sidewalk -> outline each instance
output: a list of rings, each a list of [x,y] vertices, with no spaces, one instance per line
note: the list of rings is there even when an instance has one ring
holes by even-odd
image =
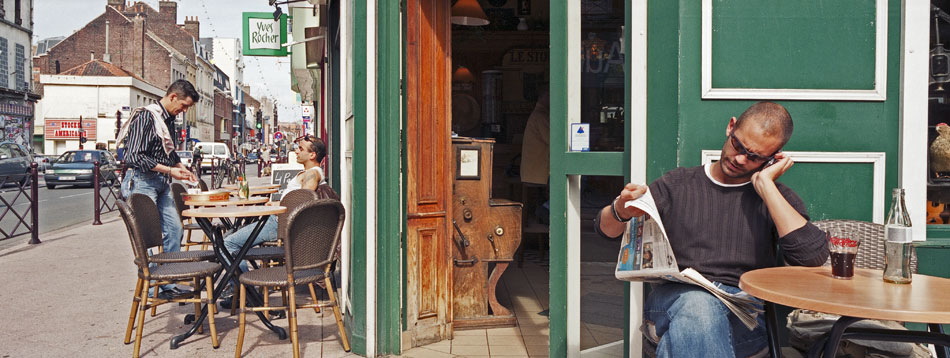
[[[0,357],[39,357],[62,356],[101,356],[116,357],[131,356],[133,344],[125,345],[123,341],[136,279],[136,272],[126,228],[117,212],[102,215],[103,225],[94,226],[89,222],[41,235],[39,245],[20,244],[0,251],[0,281],[5,289],[0,290],[0,314],[4,323],[0,328]],[[204,334],[196,334],[188,339],[176,350],[170,350],[169,343],[171,338],[186,331],[190,327],[183,324],[184,315],[194,312],[194,305],[165,304],[159,307],[156,317],[145,316],[141,356],[182,357],[208,356],[233,357],[236,343],[238,317],[221,308],[215,317],[220,348],[212,349],[207,320],[204,325]],[[331,310],[327,309],[318,315],[311,310],[300,310],[298,316],[301,355],[308,357],[342,357],[355,355],[343,352]],[[292,354],[291,340],[279,340],[276,335],[265,329],[256,317],[249,316],[243,350],[244,356],[261,357],[284,357]],[[252,186],[269,182],[271,177],[256,178],[256,172],[248,176]],[[288,329],[287,319],[276,319],[273,324]],[[299,296],[303,300],[310,300],[308,294]],[[279,294],[271,297],[279,302]]]

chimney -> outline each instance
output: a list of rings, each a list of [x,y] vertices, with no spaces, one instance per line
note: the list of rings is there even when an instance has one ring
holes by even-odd
[[[115,8],[120,12],[124,10],[125,8],[125,1],[123,0],[107,0],[107,6],[110,6]]]
[[[185,23],[183,27],[184,30],[193,36],[196,40],[200,38],[199,33],[199,22],[197,16],[193,17],[185,17]]]
[[[94,51],[90,51],[90,60],[95,60],[95,53]]]
[[[108,19],[105,22],[105,50],[103,56],[103,61],[109,63],[111,63],[111,57],[109,51],[109,27],[110,23]]]
[[[164,0],[160,0],[159,3],[159,12],[163,21],[172,24],[177,24],[177,2]]]

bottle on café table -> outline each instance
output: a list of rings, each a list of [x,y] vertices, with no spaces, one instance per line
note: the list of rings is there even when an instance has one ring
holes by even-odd
[[[894,188],[892,202],[885,226],[885,267],[882,279],[887,282],[904,284],[912,282],[912,275],[910,263],[913,252],[912,227],[909,215],[906,208],[904,197],[904,188]]]
[[[244,199],[248,199],[250,197],[249,192],[249,187],[248,183],[244,174],[242,174],[241,177],[241,183],[240,192],[242,195]]]

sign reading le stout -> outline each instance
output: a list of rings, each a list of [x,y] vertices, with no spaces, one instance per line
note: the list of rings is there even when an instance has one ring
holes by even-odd
[[[281,45],[287,42],[287,15],[283,13],[279,19],[275,21],[272,13],[256,12],[243,12],[243,55],[250,56],[287,56],[287,48]]]

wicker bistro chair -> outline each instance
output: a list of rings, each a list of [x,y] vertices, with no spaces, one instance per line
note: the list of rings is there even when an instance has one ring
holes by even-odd
[[[296,208],[290,213],[285,241],[285,266],[259,269],[241,275],[239,333],[235,356],[241,356],[247,312],[268,311],[274,308],[282,308],[287,310],[294,357],[299,357],[299,343],[297,325],[297,309],[324,306],[332,306],[338,328],[341,342],[345,351],[350,349],[340,310],[330,278],[332,274],[330,268],[336,259],[334,249],[339,241],[346,213],[341,203],[335,200],[319,200]],[[283,307],[246,307],[246,285],[278,287],[286,287],[289,292],[289,302],[285,302]],[[329,298],[329,303],[322,304],[316,301],[310,304],[298,304],[295,295],[295,286],[312,283],[324,280]]]
[[[245,259],[251,261],[260,261],[265,264],[268,262],[282,262],[284,258],[285,252],[282,242],[286,236],[288,219],[289,213],[293,211],[295,208],[317,200],[318,196],[314,191],[303,189],[298,189],[289,192],[281,198],[280,205],[289,209],[285,212],[277,215],[278,225],[276,246],[264,245],[257,247],[251,248],[246,255]],[[317,301],[315,288],[310,284],[311,295],[313,300]],[[263,294],[266,306],[268,301],[268,296],[266,291],[267,287],[263,287],[265,291]],[[286,303],[286,292],[282,290],[282,297]],[[232,303],[232,315],[237,307]],[[319,313],[319,307],[314,307],[315,311]]]
[[[203,180],[205,179],[199,179],[198,182],[199,189],[204,192],[209,190],[208,187],[207,183]]]
[[[197,315],[201,310],[201,304],[212,303],[213,291],[213,275],[222,268],[218,263],[199,261],[194,254],[198,251],[161,253],[149,256],[148,249],[162,246],[161,226],[154,218],[159,216],[157,207],[150,197],[140,194],[133,194],[127,202],[117,201],[118,208],[127,228],[134,256],[134,262],[138,267],[138,277],[133,297],[124,343],[131,344],[131,333],[137,317],[137,326],[133,357],[139,357],[145,316],[148,309],[168,302],[194,303]],[[149,288],[163,284],[190,281],[197,282],[197,278],[203,280],[207,293],[207,298],[201,298],[201,291],[197,289],[190,294],[168,299],[150,298],[148,294]],[[209,315],[209,322],[213,347],[219,347],[213,315]],[[155,267],[149,267],[149,263],[162,263]]]
[[[841,229],[845,230],[861,240],[855,260],[855,267],[860,268],[883,270],[885,264],[884,237],[885,225],[864,221],[837,219],[818,221],[814,223],[818,228],[824,231],[835,229]],[[917,258],[914,254],[911,259],[911,271],[917,273]],[[829,258],[824,265],[830,265],[830,256]]]

